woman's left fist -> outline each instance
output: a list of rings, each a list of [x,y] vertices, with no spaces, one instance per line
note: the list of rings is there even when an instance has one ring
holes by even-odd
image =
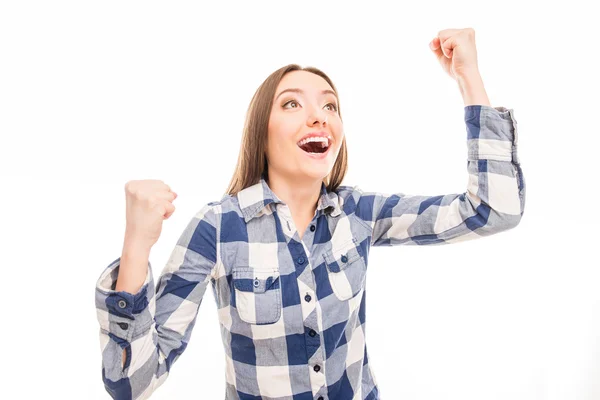
[[[430,49],[432,50],[445,71],[454,79],[473,73],[478,73],[478,67],[477,54],[475,40],[475,31],[471,28],[466,28],[462,29],[446,29],[439,32],[437,36],[429,44]]]

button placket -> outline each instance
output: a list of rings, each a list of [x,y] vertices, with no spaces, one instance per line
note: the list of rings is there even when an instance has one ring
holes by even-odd
[[[286,232],[291,238],[294,234],[294,227],[290,224],[291,218],[291,214],[290,214],[288,206],[283,204],[278,206],[278,214],[282,223],[283,223],[283,228]]]

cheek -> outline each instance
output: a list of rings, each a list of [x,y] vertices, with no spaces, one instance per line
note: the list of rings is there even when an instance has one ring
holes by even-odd
[[[287,136],[283,136],[287,133],[279,131],[274,125],[272,129],[269,133],[268,137],[267,152],[267,156],[270,160],[274,161],[275,160],[282,161],[288,158],[290,153],[293,149],[289,144],[293,144],[293,139]]]
[[[269,142],[273,145],[269,147],[271,147],[274,149],[280,149],[280,150],[288,148],[294,144],[294,139],[297,135],[297,130],[292,127],[291,125],[272,123],[269,128]]]
[[[339,147],[341,144],[344,138],[344,134],[343,125],[339,122],[331,127],[335,138]]]

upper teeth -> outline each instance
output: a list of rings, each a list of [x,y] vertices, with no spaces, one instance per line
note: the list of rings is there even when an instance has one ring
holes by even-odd
[[[299,142],[298,141],[298,146],[301,146],[307,144],[305,143],[314,142],[321,142],[323,146],[323,147],[328,146],[331,139],[330,135],[327,137],[310,137]]]

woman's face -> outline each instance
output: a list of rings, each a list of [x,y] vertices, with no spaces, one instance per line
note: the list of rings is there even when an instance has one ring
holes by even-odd
[[[338,113],[338,105],[337,98],[330,85],[321,76],[305,71],[292,71],[284,76],[275,92],[273,105],[269,120],[268,131],[267,157],[269,164],[269,174],[275,171],[279,175],[291,179],[302,180],[311,179],[322,181],[330,172],[338,155],[344,135],[343,126]],[[318,134],[318,138],[306,144],[303,140],[310,134]],[[328,145],[323,148],[323,143]]]

